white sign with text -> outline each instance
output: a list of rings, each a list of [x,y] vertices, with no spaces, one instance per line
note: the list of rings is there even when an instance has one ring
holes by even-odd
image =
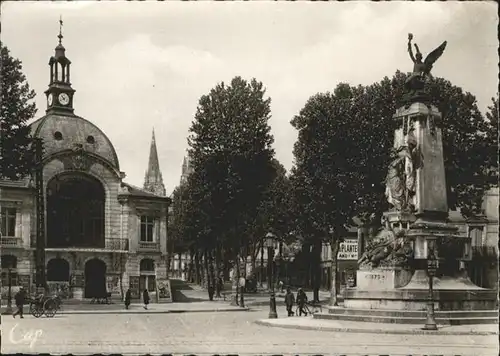
[[[338,254],[337,258],[340,260],[357,260],[358,258],[358,241],[354,239],[350,239],[348,240],[344,240],[344,242],[340,243],[339,251]]]

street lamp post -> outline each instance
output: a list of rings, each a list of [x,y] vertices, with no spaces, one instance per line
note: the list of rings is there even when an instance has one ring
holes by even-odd
[[[263,287],[264,271],[263,267],[264,265],[264,238],[261,242],[260,261],[260,287]]]
[[[35,138],[35,170],[34,174],[35,176],[36,198],[36,223],[37,227],[36,232],[36,250],[35,254],[36,258],[36,280],[37,294],[45,294],[48,288],[46,283],[45,266],[45,215],[43,185],[43,168],[42,164],[43,144],[41,138]]]
[[[438,265],[438,261],[435,252],[435,239],[429,239],[428,242],[427,268],[428,280],[428,290],[429,294],[428,296],[427,311],[427,315],[424,330],[438,330],[435,318],[434,304],[433,289],[433,278],[437,270]]]
[[[274,235],[269,232],[266,236],[266,245],[268,249],[268,262],[270,265],[270,281],[268,282],[271,286],[270,299],[270,304],[269,319],[273,319],[277,318],[276,301],[274,287],[273,263],[274,257]]]

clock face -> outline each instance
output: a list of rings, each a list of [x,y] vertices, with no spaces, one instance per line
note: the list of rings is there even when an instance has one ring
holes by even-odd
[[[65,105],[67,105],[69,102],[69,98],[68,94],[64,93],[60,93],[58,97],[60,104]]]
[[[48,97],[48,105],[51,106],[53,102],[53,94],[49,94]]]

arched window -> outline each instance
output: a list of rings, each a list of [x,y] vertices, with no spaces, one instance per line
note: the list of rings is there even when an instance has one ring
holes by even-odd
[[[84,247],[103,248],[105,244],[105,193],[103,184],[92,176],[79,173],[69,173],[56,176],[47,183],[47,229],[48,233],[47,242],[47,247]]]
[[[60,258],[56,258],[50,260],[47,265],[47,281],[69,281],[70,275],[69,267],[69,263],[65,260]]]
[[[9,270],[10,268],[11,281],[11,285],[15,287],[18,283],[17,272],[17,258],[12,255],[1,255],[1,276],[2,286],[9,286]]]

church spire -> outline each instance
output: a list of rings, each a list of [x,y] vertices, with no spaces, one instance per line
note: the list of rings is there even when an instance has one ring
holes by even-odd
[[[160,170],[157,150],[155,138],[154,128],[153,128],[148,167],[146,171],[144,185],[144,190],[148,191],[157,195],[164,196],[166,195],[166,191],[165,187],[163,183],[162,175]]]
[[[189,156],[189,152],[186,153],[188,154],[184,157],[182,166],[181,175],[181,182],[180,180],[181,185],[186,183],[189,176],[193,171],[192,164],[191,166],[191,161]]]

